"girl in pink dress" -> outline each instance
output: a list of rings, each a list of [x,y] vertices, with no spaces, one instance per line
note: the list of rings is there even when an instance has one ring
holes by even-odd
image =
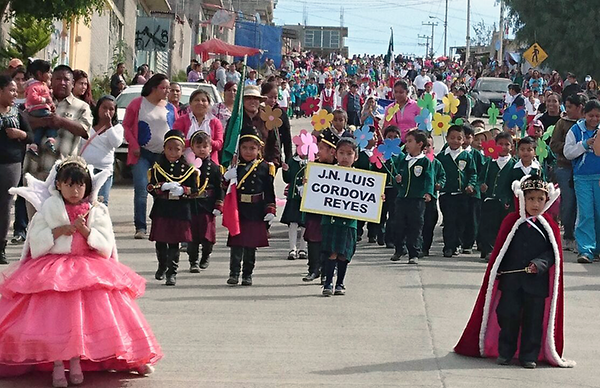
[[[81,157],[72,157],[56,164],[46,182],[40,182],[27,175],[28,188],[10,189],[32,202],[37,211],[30,224],[22,259],[0,277],[0,376],[20,374],[33,370],[53,371],[53,387],[68,387],[65,368],[69,368],[69,381],[75,385],[83,383],[83,371],[113,370],[132,371],[145,375],[152,373],[154,364],[162,357],[161,349],[134,299],[142,295],[145,288],[145,280],[117,260],[114,234],[107,207],[96,201],[97,191],[108,175],[102,173],[94,175],[92,166],[88,166]]]

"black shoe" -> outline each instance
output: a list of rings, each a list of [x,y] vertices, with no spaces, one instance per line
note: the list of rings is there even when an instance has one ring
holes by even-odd
[[[161,268],[160,268],[156,271],[155,275],[155,279],[161,281],[159,280],[163,280],[165,277],[166,270],[164,270]]]
[[[470,248],[463,248],[462,251],[463,254],[472,254],[472,249]]]
[[[451,249],[447,249],[443,251],[443,256],[446,257],[452,257],[453,255],[453,251]]]
[[[295,250],[292,250],[288,253],[287,260],[296,260],[297,258],[297,254]]]
[[[357,242],[361,242],[362,240],[362,236],[358,236],[357,238]]]
[[[480,252],[480,257],[481,259],[485,259],[487,254],[485,253],[487,252],[481,251]]]
[[[11,244],[18,245],[23,244],[25,241],[25,236],[19,234],[11,239]]]
[[[239,281],[239,277],[237,276],[230,276],[228,280],[227,279],[227,284],[230,285],[237,285]]]
[[[385,243],[383,234],[382,234],[378,236],[377,237],[377,243],[380,247],[381,246],[387,245]]]
[[[496,361],[497,364],[499,365],[503,365],[505,366],[510,364],[511,360],[511,359],[500,356],[499,356]]]
[[[431,256],[430,255],[429,250],[423,250],[422,252],[422,256],[425,257]]]
[[[168,286],[175,286],[176,284],[176,275],[171,275],[167,276],[166,283],[164,283]]]
[[[368,239],[368,243],[376,243],[377,241],[375,237],[369,237]]]
[[[195,263],[190,265],[190,269],[189,272],[192,273],[200,273],[200,268],[198,264]]]
[[[320,277],[319,276],[319,275],[315,273],[309,273],[309,274],[301,279],[305,282],[310,282]]]
[[[392,261],[397,262],[395,261],[400,261],[401,257],[400,254],[396,253],[394,253],[394,255],[389,259]]]
[[[200,269],[204,269],[208,268],[210,260],[209,261],[209,257],[202,257],[200,261],[199,267]]]
[[[523,368],[530,369],[535,369],[537,366],[536,362],[530,361],[522,361],[521,364]]]
[[[456,247],[452,253],[453,256],[458,256],[460,254],[460,250],[457,248]]]
[[[386,248],[390,249],[394,249],[395,247],[396,246],[392,243],[389,242],[385,244]]]
[[[244,276],[246,277],[242,277],[242,280],[241,285],[244,286],[252,286],[252,276]]]
[[[302,260],[306,260],[308,258],[307,256],[307,252],[304,250],[299,250],[298,253],[298,259]]]

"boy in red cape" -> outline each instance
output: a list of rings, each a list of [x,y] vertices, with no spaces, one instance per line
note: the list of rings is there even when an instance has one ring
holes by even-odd
[[[514,355],[518,357],[523,367],[535,369],[537,361],[545,361],[553,366],[574,367],[576,362],[563,359],[563,261],[559,227],[552,218],[544,213],[560,195],[560,191],[537,177],[528,176],[512,183],[512,189],[518,200],[518,209],[506,217],[502,223],[473,312],[459,342],[454,349],[456,353],[473,357],[495,357],[500,365],[508,365]]]

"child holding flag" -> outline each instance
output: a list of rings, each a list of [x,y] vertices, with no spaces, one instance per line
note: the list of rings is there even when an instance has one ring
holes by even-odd
[[[256,248],[268,246],[267,224],[274,220],[276,212],[274,184],[275,166],[261,158],[261,151],[264,144],[254,128],[243,128],[239,141],[239,161],[237,165],[229,169],[224,175],[226,181],[236,180],[237,202],[237,208],[239,220],[239,233],[234,235],[231,228],[227,243],[230,248],[230,274],[226,284],[237,285],[239,281],[240,269],[242,273],[242,286],[252,286],[252,276],[256,259]],[[230,211],[225,205],[224,212]]]

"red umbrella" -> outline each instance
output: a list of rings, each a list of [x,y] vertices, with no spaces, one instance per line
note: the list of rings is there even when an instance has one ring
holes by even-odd
[[[446,56],[441,56],[437,58],[436,61],[436,62],[440,62],[448,60],[448,57]]]
[[[260,53],[261,50],[254,48],[234,45],[228,44],[218,39],[214,38],[207,41],[194,47],[195,53],[201,56],[203,62],[209,59],[209,54],[222,54],[240,57],[245,55],[252,56]]]

